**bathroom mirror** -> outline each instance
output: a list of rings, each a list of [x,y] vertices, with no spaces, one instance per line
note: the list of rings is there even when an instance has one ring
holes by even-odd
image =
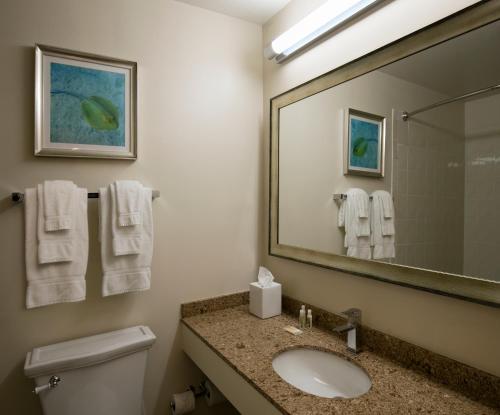
[[[500,307],[500,53],[500,6],[498,2],[483,2],[272,99],[271,106],[270,237],[269,254],[345,271],[364,276]],[[346,193],[353,188],[362,189],[369,195],[378,190],[385,190],[393,201],[394,252],[372,259],[346,248],[346,227],[339,227],[339,208],[347,208]],[[368,210],[372,220],[380,213],[370,200]]]

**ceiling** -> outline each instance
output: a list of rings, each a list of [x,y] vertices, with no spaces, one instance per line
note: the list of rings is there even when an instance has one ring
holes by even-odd
[[[238,18],[251,22],[259,24],[263,24],[286,5],[291,1],[289,0],[176,0],[178,1]]]
[[[394,63],[382,68],[381,71],[400,78],[451,96],[456,96],[498,84],[500,77],[500,55],[499,50],[500,28],[500,21],[488,25]]]

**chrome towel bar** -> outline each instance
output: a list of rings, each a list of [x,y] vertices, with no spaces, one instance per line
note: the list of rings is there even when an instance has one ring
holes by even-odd
[[[24,193],[18,192],[13,192],[11,195],[11,199],[13,202],[20,203],[24,201]],[[90,199],[94,199],[99,198],[99,193],[95,192],[89,192],[88,194],[88,198]],[[152,190],[152,196],[153,200],[159,197],[160,197],[160,191],[156,190]]]

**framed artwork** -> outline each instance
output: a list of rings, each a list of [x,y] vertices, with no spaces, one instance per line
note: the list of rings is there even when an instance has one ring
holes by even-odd
[[[344,175],[358,175],[376,177],[384,177],[384,171],[385,147],[386,121],[384,117],[349,108],[346,112],[345,117],[344,140]]]
[[[133,62],[46,46],[36,44],[35,51],[35,156],[44,156],[137,159],[137,63]]]

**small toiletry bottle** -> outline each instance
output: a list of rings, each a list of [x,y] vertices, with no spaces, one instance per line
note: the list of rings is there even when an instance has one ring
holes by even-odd
[[[308,309],[307,316],[307,326],[308,328],[312,328],[312,310],[310,309]]]
[[[299,326],[301,329],[305,328],[306,324],[306,316],[305,305],[302,305],[302,306],[299,313]]]

